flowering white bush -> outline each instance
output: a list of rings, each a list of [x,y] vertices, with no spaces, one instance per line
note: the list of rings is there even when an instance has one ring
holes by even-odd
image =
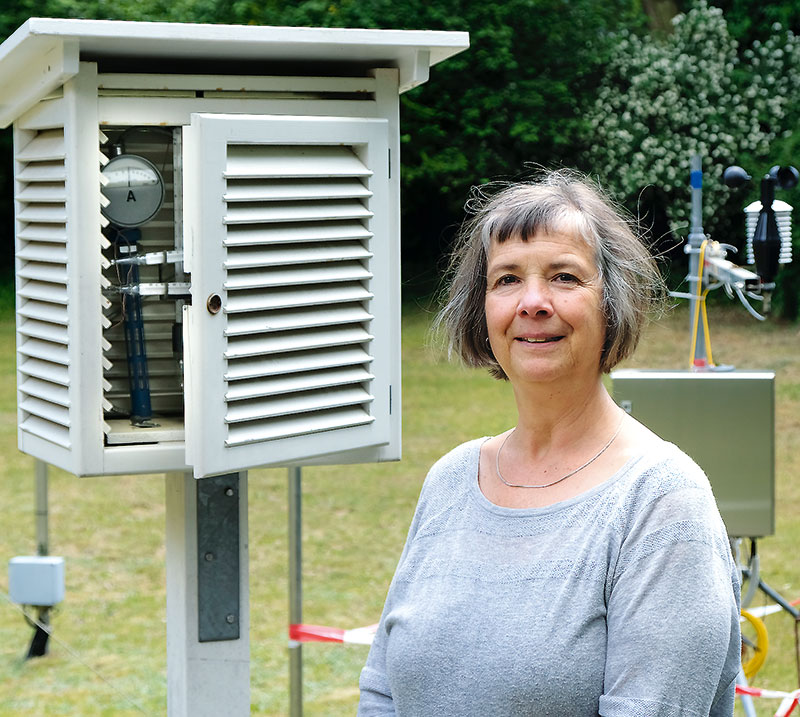
[[[687,235],[690,209],[689,175],[691,155],[700,154],[704,171],[704,224],[728,195],[721,179],[725,166],[759,158],[759,165],[747,169],[761,172],[772,139],[788,130],[788,108],[797,101],[798,89],[793,86],[791,75],[800,65],[800,44],[793,34],[781,31],[780,25],[773,26],[770,40],[746,50],[740,63],[736,41],[729,34],[722,10],[699,0],[690,11],[673,19],[674,32],[664,39],[622,32],[588,118],[592,138],[589,164],[607,186],[634,205],[641,190],[651,184],[666,194],[671,229],[678,237]]]

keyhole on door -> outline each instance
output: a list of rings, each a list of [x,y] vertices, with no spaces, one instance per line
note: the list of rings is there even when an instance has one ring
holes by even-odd
[[[213,315],[218,313],[222,307],[222,300],[219,294],[213,294],[208,297],[207,302],[207,309],[209,313]]]

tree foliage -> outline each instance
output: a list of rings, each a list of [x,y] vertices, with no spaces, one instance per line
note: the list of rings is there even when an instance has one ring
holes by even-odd
[[[590,164],[596,167],[603,180],[622,196],[634,201],[645,186],[655,185],[666,193],[673,230],[685,233],[687,226],[687,201],[679,201],[685,193],[691,155],[698,154],[703,158],[708,179],[704,197],[711,207],[723,201],[722,169],[744,155],[764,155],[773,134],[760,123],[761,92],[748,90],[735,74],[739,64],[736,41],[729,35],[722,11],[700,2],[692,11],[674,18],[674,33],[663,41],[625,31],[621,33],[589,117],[595,138],[589,151]]]
[[[674,32],[664,38],[621,31],[606,72],[589,115],[592,139],[587,158],[604,182],[641,214],[642,199],[652,212],[652,196],[657,197],[668,215],[672,231],[678,238],[688,233],[690,201],[687,186],[691,156],[698,153],[704,162],[704,227],[727,239],[734,225],[742,239],[741,221],[732,221],[733,211],[740,220],[743,196],[739,194],[728,202],[730,191],[721,183],[724,168],[731,164],[744,164],[756,177],[786,159],[787,145],[794,137],[792,119],[800,104],[800,93],[793,79],[800,68],[800,38],[775,23],[764,43],[756,40],[743,53],[730,33],[722,10],[699,0],[690,11],[673,18]]]
[[[66,17],[309,26],[363,27],[470,31],[471,49],[432,69],[429,82],[401,97],[403,167],[403,240],[405,262],[432,279],[436,276],[435,265],[455,225],[460,221],[469,186],[490,179],[517,174],[526,163],[575,165],[586,126],[581,109],[599,81],[614,29],[645,21],[633,0],[575,0],[567,5],[561,0],[506,0],[502,3],[462,2],[458,0],[408,0],[400,4],[391,0],[305,0],[289,3],[279,0],[84,0],[46,0],[36,6],[35,14]],[[33,11],[33,0],[16,0],[17,10],[0,16],[0,29],[9,28]]]
[[[401,96],[403,191],[403,254],[407,278],[437,279],[437,262],[459,222],[470,186],[492,179],[520,177],[530,165],[573,166],[600,175],[636,209],[643,186],[671,213],[673,227],[684,223],[689,204],[686,184],[689,156],[694,150],[706,155],[706,200],[711,228],[741,211],[741,199],[727,203],[715,180],[725,162],[749,163],[756,172],[768,161],[788,163],[793,159],[800,134],[792,131],[790,120],[800,107],[791,79],[799,69],[796,36],[774,27],[776,21],[797,31],[800,14],[794,3],[747,0],[711,0],[692,7],[687,0],[506,0],[500,3],[454,0],[294,0],[9,0],[0,11],[0,40],[30,16],[273,25],[359,27],[469,31],[471,49],[432,69],[429,82]],[[0,133],[0,232],[11,236],[10,133]],[[647,23],[659,25],[676,9],[686,9],[670,33],[648,33]]]
[[[759,0],[712,0],[712,4],[723,11],[730,32],[739,42],[742,47],[750,47],[755,40],[764,41],[773,33],[776,23],[784,29],[796,33],[800,31],[800,5],[796,2],[779,2]]]

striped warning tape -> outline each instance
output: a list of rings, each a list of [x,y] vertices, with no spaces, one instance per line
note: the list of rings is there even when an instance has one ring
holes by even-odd
[[[783,608],[779,605],[774,605],[748,608],[748,612],[755,617],[762,618],[770,614],[780,612]],[[789,604],[796,607],[796,606],[800,605],[800,599],[797,599],[790,602]]]
[[[305,624],[289,624],[289,639],[298,642],[332,642],[368,645],[372,643],[378,624],[347,630],[333,627]]]
[[[800,689],[790,692],[776,691],[741,685],[736,685],[736,694],[769,699],[780,699],[782,700],[777,710],[773,717],[787,717],[794,709],[800,699]]]

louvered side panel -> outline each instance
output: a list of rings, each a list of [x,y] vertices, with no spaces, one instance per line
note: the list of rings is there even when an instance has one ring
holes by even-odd
[[[52,161],[41,161],[34,163],[28,163],[22,171],[18,173],[17,178],[23,182],[65,182],[66,178],[65,166],[62,157],[60,160]]]
[[[23,375],[33,377],[39,377],[45,380],[64,386],[69,386],[69,375],[67,367],[50,362],[40,360],[29,356],[20,370]]]
[[[55,128],[37,132],[35,137],[24,147],[17,152],[16,159],[27,164],[34,163],[59,162],[64,164],[66,157],[66,146],[64,140],[64,128]]]
[[[29,223],[17,232],[17,238],[30,242],[66,243],[66,235],[62,227],[33,223]]]
[[[69,396],[67,388],[58,384],[36,378],[30,377],[25,380],[21,385],[22,390],[29,395],[50,403],[56,404],[64,407],[69,408],[70,404]]]
[[[226,242],[225,285],[228,296],[225,357],[228,366],[226,400],[227,446],[236,446],[369,424],[374,420],[370,408],[372,401],[370,303],[372,299],[368,221],[371,217],[369,178],[373,175],[352,146],[298,145],[231,145],[228,151],[224,221],[229,231]],[[240,248],[240,238],[247,234],[258,240]],[[340,357],[334,368],[326,364],[325,357]]]
[[[32,181],[27,187],[18,194],[17,198],[22,201],[26,202],[43,203],[56,203],[62,206],[66,200],[65,186],[63,182],[38,182]]]
[[[32,132],[30,140],[16,152],[17,171],[15,192],[17,229],[18,354],[20,429],[68,450],[71,446],[70,429],[70,369],[67,253],[65,248],[67,240],[66,146],[62,127]]]
[[[27,244],[18,250],[17,257],[26,261],[37,262],[43,262],[64,265],[67,259],[67,255],[65,246],[61,244],[38,240]]]

